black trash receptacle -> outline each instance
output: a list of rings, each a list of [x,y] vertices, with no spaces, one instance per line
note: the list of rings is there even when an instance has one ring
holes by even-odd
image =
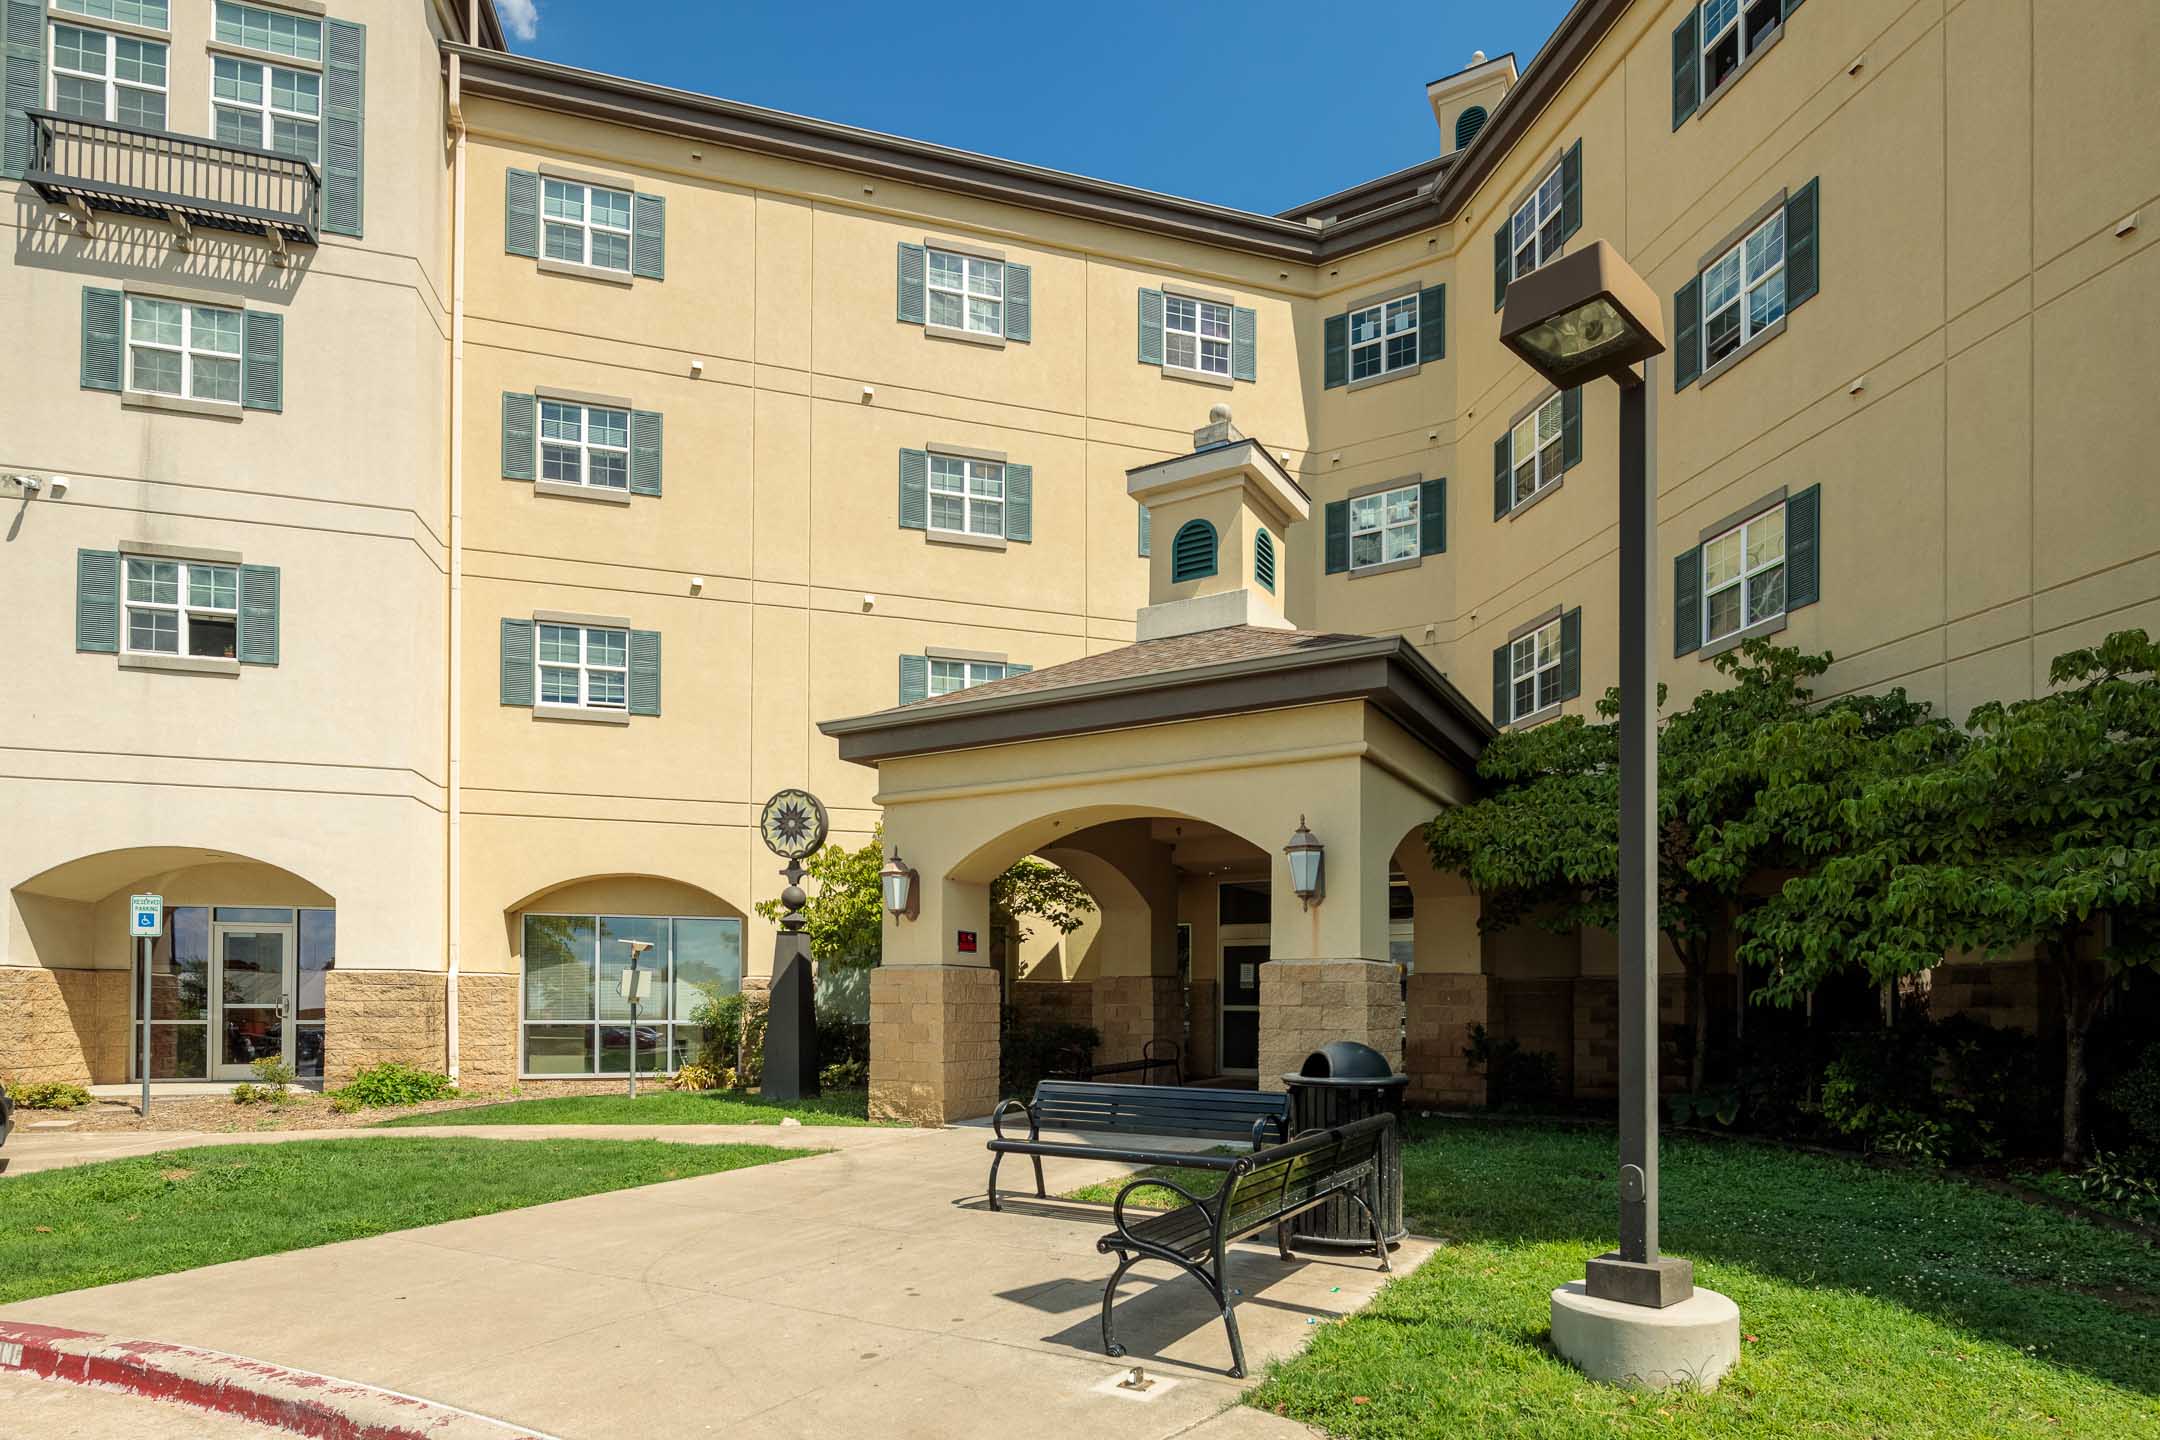
[[[1309,1055],[1299,1071],[1282,1077],[1291,1098],[1291,1133],[1338,1126],[1379,1114],[1394,1115],[1397,1124],[1381,1154],[1382,1233],[1391,1246],[1405,1237],[1400,1149],[1403,1099],[1410,1077],[1392,1072],[1386,1057],[1373,1048],[1354,1041],[1334,1041]],[[1336,1198],[1292,1221],[1292,1245],[1317,1249],[1366,1249],[1372,1242],[1363,1212],[1350,1199]]]

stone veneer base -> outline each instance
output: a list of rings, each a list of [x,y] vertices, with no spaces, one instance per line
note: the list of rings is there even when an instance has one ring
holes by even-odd
[[[0,1077],[27,1082],[59,1082],[79,1084],[123,1083],[128,1077],[127,1047],[131,1016],[127,971],[0,966]]]
[[[1402,1067],[1401,984],[1396,966],[1390,962],[1356,959],[1324,960],[1274,960],[1260,968],[1259,1039],[1259,1089],[1283,1090],[1282,1074],[1298,1071],[1308,1055],[1330,1041],[1350,1039],[1378,1050],[1398,1072]]]
[[[446,976],[442,973],[334,968],[325,974],[325,1083],[331,1089],[348,1083],[359,1070],[393,1060],[437,1072],[447,1065]]]
[[[986,967],[880,966],[871,974],[870,1071],[869,1118],[933,1126],[987,1115],[997,1106],[1000,1056],[998,974]]]
[[[519,1017],[516,975],[463,972],[458,979],[459,1023],[459,1087],[487,1091],[508,1089],[518,1083],[519,1043]]]

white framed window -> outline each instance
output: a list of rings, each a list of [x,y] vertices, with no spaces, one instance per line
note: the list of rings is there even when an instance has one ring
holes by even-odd
[[[1513,505],[1518,507],[1556,480],[1563,471],[1564,398],[1562,394],[1556,393],[1513,428],[1510,438],[1514,493]]]
[[[169,30],[168,0],[51,0],[51,8],[56,11],[80,15],[90,18],[112,20],[159,30]]]
[[[1352,570],[1416,557],[1420,554],[1421,486],[1414,483],[1398,488],[1352,498],[1349,503],[1350,554]]]
[[[1701,23],[1702,63],[1702,89],[1706,96],[1714,92],[1739,69],[1743,61],[1761,47],[1782,21],[1782,0],[1704,0]]]
[[[604,710],[627,709],[628,630],[539,621],[537,627],[536,664],[538,672],[537,692],[541,704]]]
[[[1006,532],[1005,497],[1005,468],[1002,463],[933,453],[929,457],[928,497],[930,529],[1002,538]]]
[[[1510,645],[1510,671],[1511,721],[1518,721],[1559,702],[1561,698],[1561,654],[1562,620],[1556,617],[1549,623],[1512,641]]]
[[[550,259],[626,272],[631,269],[631,192],[543,176],[543,254]]]
[[[132,295],[128,299],[128,331],[127,388],[132,391],[237,405],[241,402],[242,368],[242,312],[236,309]]]
[[[629,411],[542,399],[540,403],[540,478],[547,481],[613,490],[627,490],[629,478]]]
[[[126,653],[236,659],[239,577],[236,565],[165,559],[125,555],[125,647]]]
[[[167,122],[167,46],[162,43],[56,22],[51,27],[51,108],[61,114],[89,120],[112,121],[145,129],[164,130]]]
[[[1563,182],[1561,164],[1556,164],[1515,212],[1511,221],[1511,244],[1513,248],[1512,277],[1519,278],[1557,256],[1561,246]]]
[[[1786,612],[1786,507],[1780,503],[1705,543],[1702,562],[1704,644],[1711,643]]]
[[[966,660],[930,658],[928,662],[928,695],[935,696],[949,694],[1005,678],[1009,670],[1004,663]]]
[[[244,145],[320,163],[321,77],[318,73],[216,54],[213,58],[212,117],[214,137],[223,142]]]
[[[1419,318],[1419,295],[1415,293],[1350,312],[1349,318],[1350,364],[1349,377],[1352,382],[1416,366],[1419,360],[1418,324]]]
[[[929,324],[994,336],[1003,336],[1004,263],[932,248],[926,255],[927,319]]]
[[[1231,373],[1232,306],[1166,292],[1164,296],[1164,359],[1167,366],[1227,376]]]
[[[321,20],[224,0],[217,0],[214,34],[218,42],[318,64],[323,60],[323,26]]]
[[[1714,366],[1785,315],[1785,211],[1781,208],[1703,272],[1701,285],[1703,368]]]

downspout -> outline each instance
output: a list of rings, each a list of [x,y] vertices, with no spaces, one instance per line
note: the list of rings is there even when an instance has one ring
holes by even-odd
[[[462,812],[462,522],[465,344],[466,125],[462,114],[460,56],[449,55],[447,115],[454,140],[452,156],[453,210],[452,224],[449,464],[447,703],[447,985],[446,1008],[447,1074],[454,1084],[460,1077],[460,931],[462,908],[461,828]],[[477,0],[467,5],[468,35],[477,33]]]

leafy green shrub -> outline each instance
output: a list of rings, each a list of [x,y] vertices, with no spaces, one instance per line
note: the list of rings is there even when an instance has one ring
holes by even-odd
[[[869,1081],[869,1063],[867,1059],[846,1059],[823,1066],[819,1073],[820,1090],[828,1092],[866,1089]]]
[[[25,1082],[8,1085],[8,1093],[18,1106],[28,1109],[72,1110],[88,1106],[93,1099],[84,1087],[65,1082]]]
[[[669,1088],[685,1091],[700,1091],[720,1088],[722,1072],[702,1063],[694,1061],[682,1065],[669,1083]]]
[[[2081,1193],[2088,1201],[2097,1202],[2141,1219],[2160,1219],[2160,1177],[2144,1157],[2133,1157],[2120,1152],[2106,1152],[2096,1148],[2091,1153],[2086,1167],[2074,1177]]]
[[[2103,1103],[2120,1118],[2129,1137],[2141,1147],[2160,1153],[2160,1041],[2145,1047],[2131,1067],[2102,1093]]]
[[[710,996],[693,1012],[692,1021],[705,1029],[696,1062],[716,1072],[729,1072],[734,1078],[728,1088],[754,1086],[761,1073],[763,1042],[770,1004],[764,992]]]
[[[1003,1095],[1027,1098],[1041,1080],[1053,1072],[1086,1066],[1104,1040],[1093,1027],[1065,1022],[1043,1022],[1024,1019],[1010,1005],[1001,1007],[1000,1085]]]
[[[337,1092],[337,1098],[360,1107],[399,1106],[455,1098],[459,1092],[446,1075],[397,1062],[387,1062],[358,1071],[349,1085]]]
[[[821,1067],[827,1067],[858,1061],[866,1066],[869,1059],[869,1026],[847,1016],[820,1012],[817,1018],[817,1042],[818,1060]]]
[[[1487,1105],[1531,1104],[1549,1101],[1558,1093],[1558,1058],[1550,1053],[1526,1051],[1515,1038],[1495,1039],[1483,1025],[1474,1026],[1463,1055],[1473,1068],[1482,1069],[1487,1077]]]

